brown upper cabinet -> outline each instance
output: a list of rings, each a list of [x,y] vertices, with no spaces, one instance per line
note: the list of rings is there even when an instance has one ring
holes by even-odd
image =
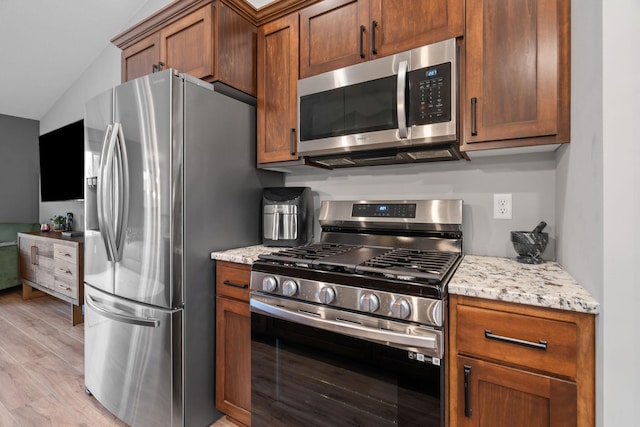
[[[263,25],[259,28],[258,35],[257,62],[258,66],[257,125],[257,163],[265,163],[297,160],[296,124],[297,112],[298,50],[298,14],[294,13]]]
[[[114,38],[112,42],[122,49],[122,80],[125,81],[163,69],[172,68],[209,82],[220,81],[251,95],[256,96],[255,56],[256,52],[256,27],[233,9],[221,1],[192,1],[180,0],[175,2],[128,30]]]
[[[570,0],[537,0],[505,2],[501,0],[476,0],[466,2],[466,19],[465,36],[463,44],[464,54],[461,78],[462,150],[467,152],[486,149],[565,143],[570,140]]]
[[[357,63],[407,50],[446,39],[463,35],[464,13],[463,0],[324,0],[300,11],[300,78],[306,77]]]

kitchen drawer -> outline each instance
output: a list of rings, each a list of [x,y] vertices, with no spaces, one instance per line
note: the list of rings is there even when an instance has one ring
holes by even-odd
[[[456,336],[458,353],[490,359],[571,378],[576,378],[577,340],[577,326],[573,323],[522,314],[487,309],[465,305],[459,305],[456,310],[457,316],[456,321],[459,326]]]
[[[57,244],[54,244],[53,247],[54,255],[54,259],[61,260],[75,264],[77,264],[77,252],[78,252],[76,247]]]
[[[232,298],[248,302],[249,300],[250,270],[250,265],[232,263],[217,261],[216,266],[216,295]]]

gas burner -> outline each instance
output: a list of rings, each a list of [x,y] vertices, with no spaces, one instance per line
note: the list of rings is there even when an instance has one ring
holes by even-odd
[[[440,282],[456,261],[460,256],[460,254],[452,252],[425,251],[401,248],[398,248],[370,260],[357,267],[355,272],[362,273],[373,273],[380,274],[386,277],[409,281],[423,279],[431,281]]]
[[[267,261],[272,261],[278,263],[282,263],[286,265],[293,265],[301,267],[310,267],[314,261],[347,252],[357,248],[359,246],[324,243],[319,243],[311,245],[293,248],[278,252],[260,255],[259,259]]]

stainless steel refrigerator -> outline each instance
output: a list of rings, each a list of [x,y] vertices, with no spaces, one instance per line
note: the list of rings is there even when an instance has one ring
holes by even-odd
[[[210,84],[166,70],[125,83],[90,100],[85,107],[85,239],[84,247],[85,317],[85,383],[87,390],[107,409],[126,423],[135,426],[207,426],[220,416],[214,405],[215,287],[211,251],[260,243],[259,217],[262,187],[282,185],[281,175],[255,169],[255,107],[214,90]]]

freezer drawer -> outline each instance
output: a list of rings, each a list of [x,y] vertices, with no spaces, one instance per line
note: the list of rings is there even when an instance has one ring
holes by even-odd
[[[182,425],[183,413],[182,361],[181,357],[182,337],[182,310],[166,310],[136,303],[110,295],[85,285],[85,386],[103,406],[130,426]]]

